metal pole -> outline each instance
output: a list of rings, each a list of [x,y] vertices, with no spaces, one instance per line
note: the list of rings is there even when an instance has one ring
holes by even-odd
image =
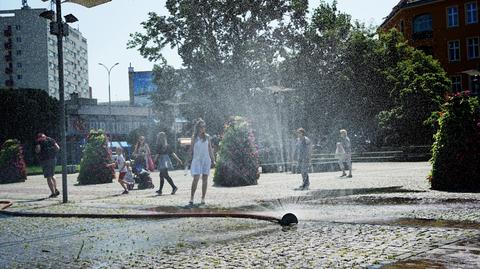
[[[68,203],[67,184],[67,158],[66,135],[66,130],[65,119],[66,119],[65,110],[64,80],[63,59],[63,33],[64,33],[61,10],[61,0],[56,0],[56,22],[58,27],[57,38],[58,67],[59,83],[59,95],[60,107],[61,147],[62,178],[62,189],[63,203]]]
[[[108,70],[107,69],[108,75],[108,113],[110,116],[110,120],[112,117],[112,101],[110,93],[110,72],[112,69]]]
[[[109,104],[109,122],[110,122],[112,117],[111,104],[111,95],[110,74],[112,69],[120,63],[115,63],[114,65],[109,68],[105,65],[101,63],[98,64],[102,66],[106,69],[108,77],[108,86]],[[113,132],[113,126],[110,131],[112,134]]]
[[[174,151],[176,154],[177,150],[177,133],[176,126],[177,110],[177,106],[174,106],[174,118],[173,123],[174,139]]]

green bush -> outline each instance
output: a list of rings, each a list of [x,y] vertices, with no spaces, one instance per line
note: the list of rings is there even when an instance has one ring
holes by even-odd
[[[480,191],[480,109],[478,97],[469,97],[467,93],[459,93],[448,97],[447,101],[442,107],[441,112],[437,114],[438,120],[438,130],[434,137],[435,141],[432,148],[432,169],[430,179],[432,189],[448,191]]]
[[[109,165],[112,164],[111,153],[107,145],[107,138],[103,130],[91,130],[88,136],[88,140],[83,153],[83,157],[80,164],[80,170],[78,178],[78,182],[80,185],[95,184],[111,183],[115,175],[113,167]]]
[[[34,138],[31,136],[40,132],[49,134],[50,138],[59,138],[59,102],[53,97],[49,96],[47,91],[39,89],[4,89],[0,88],[0,115],[3,115],[0,121],[0,141],[4,141],[12,137],[18,139],[23,146],[23,150],[25,161],[30,165],[37,164],[37,159],[34,150]]]
[[[258,153],[257,148],[254,142],[254,138],[253,134],[249,129],[248,123],[240,117],[233,117],[225,126],[224,135],[219,148],[216,167],[213,181],[216,186],[226,186],[228,187],[253,185],[257,184],[258,174],[257,174],[259,163]]]
[[[26,172],[26,165],[24,159],[22,147],[17,139],[9,139],[3,143],[0,152],[0,184],[18,182],[23,182],[27,179]]]

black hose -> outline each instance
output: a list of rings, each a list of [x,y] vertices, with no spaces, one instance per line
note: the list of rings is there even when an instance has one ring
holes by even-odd
[[[37,217],[60,218],[89,218],[112,219],[161,219],[184,218],[236,218],[262,220],[277,223],[283,226],[287,226],[298,223],[298,221],[295,215],[291,213],[286,214],[280,219],[274,217],[261,215],[240,213],[230,213],[226,212],[220,213],[191,212],[185,213],[167,213],[145,214],[106,214],[84,213],[46,213],[28,212],[8,211],[4,210],[14,204],[10,201],[0,201],[0,214],[19,217]]]

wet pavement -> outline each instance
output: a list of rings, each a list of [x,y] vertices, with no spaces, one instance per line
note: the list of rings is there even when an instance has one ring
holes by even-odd
[[[176,195],[157,196],[154,189],[132,191],[127,195],[119,195],[121,188],[117,183],[88,186],[75,186],[77,175],[69,175],[69,204],[61,204],[61,198],[47,199],[48,191],[45,180],[38,176],[31,177],[24,183],[0,185],[0,200],[14,200],[14,205],[8,210],[35,212],[115,214],[140,214],[204,212],[230,212],[260,214],[279,218],[287,212],[293,212],[299,219],[299,225],[283,230],[279,225],[266,221],[223,218],[210,219],[192,218],[158,220],[33,218],[0,216],[0,247],[3,253],[0,263],[0,268],[397,268],[480,268],[480,193],[451,193],[431,191],[425,179],[431,166],[427,163],[359,163],[354,166],[354,179],[340,179],[337,173],[311,173],[311,191],[293,191],[301,182],[300,176],[286,173],[263,174],[256,186],[229,188],[209,187],[205,206],[187,207],[191,178],[178,171],[171,173],[179,189]],[[158,184],[158,173],[152,173],[154,184]],[[197,204],[201,193],[197,190]],[[163,193],[171,189],[166,185]]]

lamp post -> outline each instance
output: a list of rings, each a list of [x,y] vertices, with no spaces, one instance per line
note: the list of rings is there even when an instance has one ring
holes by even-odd
[[[68,203],[67,184],[67,163],[66,146],[65,103],[64,85],[63,54],[63,37],[68,36],[69,30],[67,23],[72,23],[79,20],[71,14],[65,15],[65,22],[62,21],[62,15],[61,8],[62,0],[50,0],[56,7],[56,14],[51,10],[46,11],[41,13],[39,16],[50,20],[50,34],[57,36],[58,71],[59,92],[60,112],[60,125],[61,147],[62,178],[62,199],[63,203]],[[91,7],[111,1],[112,0],[67,0],[63,2],[72,2],[87,7]],[[47,2],[48,0],[42,0],[43,2]]]
[[[67,153],[66,139],[65,110],[64,77],[63,48],[63,38],[69,35],[69,27],[67,23],[72,23],[79,20],[71,14],[65,15],[65,23],[62,19],[61,6],[61,0],[55,0],[56,8],[56,14],[51,10],[43,12],[39,16],[51,20],[50,25],[50,34],[57,36],[58,71],[59,94],[60,110],[60,125],[61,147],[62,178],[62,191],[63,203],[68,202],[67,187]]]
[[[102,63],[97,63],[102,66],[106,69],[108,76],[108,86],[109,104],[109,114],[110,120],[112,116],[111,107],[111,98],[110,81],[110,74],[112,69],[119,64],[118,62],[109,68],[105,65]],[[111,128],[110,132],[113,132],[113,128]]]
[[[161,102],[162,103],[173,107],[173,112],[174,116],[172,129],[174,133],[174,142],[175,140],[174,148],[174,152],[178,151],[177,150],[177,134],[176,121],[178,114],[178,106],[181,105],[190,104],[187,102],[179,102],[178,99],[178,95],[177,98],[176,102],[173,102],[169,100]]]

